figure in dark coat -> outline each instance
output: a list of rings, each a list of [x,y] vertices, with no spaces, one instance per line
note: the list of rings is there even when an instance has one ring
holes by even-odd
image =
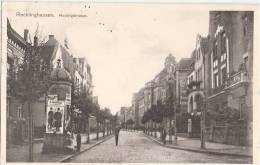
[[[51,109],[48,113],[48,127],[50,130],[53,126],[53,114],[52,107]]]
[[[54,125],[56,128],[56,132],[60,131],[60,127],[62,126],[62,120],[61,122],[62,118],[62,113],[58,111],[61,109],[59,109],[59,107],[57,112],[54,113],[54,117],[55,121]]]
[[[115,137],[116,147],[118,144],[118,140],[119,136],[120,128],[118,125],[115,129]]]
[[[166,139],[167,133],[165,129],[163,129],[162,136],[163,144],[166,144]]]
[[[77,147],[77,151],[80,151],[81,145],[81,136],[79,132],[78,132],[76,137]]]

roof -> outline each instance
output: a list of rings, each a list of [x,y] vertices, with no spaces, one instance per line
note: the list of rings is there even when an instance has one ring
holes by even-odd
[[[15,38],[17,42],[21,44],[19,45],[22,46],[26,47],[27,44],[30,44],[24,40],[24,38],[13,29],[8,18],[7,19],[7,33],[8,37],[14,37],[14,40]]]
[[[54,69],[51,73],[51,80],[54,81],[65,81],[70,82],[72,81],[71,76],[64,68],[56,67],[58,68],[54,68]]]
[[[42,46],[41,52],[42,56],[45,60],[50,61],[54,58],[54,56],[56,53],[58,49],[59,44],[57,40],[53,37],[50,37],[48,41]]]
[[[167,72],[166,68],[165,68],[161,70],[162,71],[158,73],[153,80],[157,85],[162,85],[164,82],[165,84],[165,82],[167,78],[168,73]],[[158,78],[158,81],[155,80]]]
[[[65,69],[71,73],[74,73],[74,67],[73,58],[70,54],[66,49],[65,47],[61,46],[62,57],[63,61],[63,66]]]
[[[190,66],[192,62],[192,58],[183,58],[178,62],[177,66],[177,70],[190,70]]]
[[[63,62],[63,66],[67,72],[68,71],[70,74],[74,73],[74,67],[73,58],[64,46],[60,45],[58,41],[54,37],[50,37],[48,41],[42,46],[41,53],[43,58],[48,61],[52,61],[55,56],[58,49],[60,46],[62,58]]]
[[[84,63],[86,59],[84,57],[80,57],[82,58],[79,58],[79,62],[82,63]]]
[[[208,52],[209,48],[209,43],[208,38],[202,37],[201,40],[201,50],[203,55],[204,55]]]

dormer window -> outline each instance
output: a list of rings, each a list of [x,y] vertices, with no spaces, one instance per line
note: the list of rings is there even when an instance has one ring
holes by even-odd
[[[61,68],[61,59],[58,59],[57,62],[57,68]]]

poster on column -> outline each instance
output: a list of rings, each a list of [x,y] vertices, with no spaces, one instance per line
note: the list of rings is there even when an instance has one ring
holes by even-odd
[[[46,114],[47,118],[46,125],[46,133],[52,133],[61,134],[63,133],[63,129],[64,111],[64,101],[57,100],[56,97],[48,97],[48,102]]]

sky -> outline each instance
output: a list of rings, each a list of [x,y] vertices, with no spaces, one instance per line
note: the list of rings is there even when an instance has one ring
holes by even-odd
[[[39,31],[44,36],[51,34],[55,35],[56,39],[63,43],[65,37],[67,37],[73,57],[86,57],[91,67],[93,77],[94,95],[98,96],[98,100],[101,107],[109,107],[113,113],[119,111],[121,106],[130,106],[133,93],[144,87],[145,83],[149,81],[163,69],[164,61],[165,57],[170,53],[174,55],[178,61],[182,58],[190,57],[192,51],[195,47],[195,42],[197,34],[207,37],[208,31],[209,13],[208,9],[201,8],[194,6],[181,7],[171,4],[112,4],[92,3],[88,4],[84,3],[58,4],[52,3],[45,6],[41,3],[15,3],[6,7],[12,27],[23,37],[23,31],[26,27],[32,34],[39,25]],[[88,17],[80,18],[62,18],[57,16],[53,18],[49,18],[19,17],[14,14],[17,12],[68,14],[84,14]]]

